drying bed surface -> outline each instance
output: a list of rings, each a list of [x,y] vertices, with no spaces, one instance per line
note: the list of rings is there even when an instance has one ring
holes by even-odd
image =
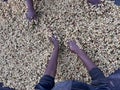
[[[37,15],[37,20],[29,22],[25,16],[26,11],[25,0],[8,0],[8,3],[0,1],[0,82],[3,82],[7,86],[13,87],[17,90],[33,90],[35,85],[36,85],[43,74],[52,51],[53,46],[49,41],[48,36],[51,36],[51,32],[52,33],[57,35],[60,43],[60,47],[57,72],[56,78],[56,82],[72,79],[79,80],[88,83],[92,82],[89,75],[87,71],[83,64],[75,54],[70,52],[67,46],[67,40],[72,39],[76,40],[77,44],[84,49],[93,61],[104,73],[107,77],[109,75],[120,67],[120,11],[120,7],[114,5],[113,1],[106,1],[102,0],[102,3],[96,7],[90,4],[88,4],[86,0],[34,0],[34,4]]]

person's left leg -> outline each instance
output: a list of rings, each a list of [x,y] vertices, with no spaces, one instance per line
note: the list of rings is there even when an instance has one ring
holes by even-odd
[[[42,89],[47,90],[51,90],[54,86],[55,81],[54,83],[54,81],[56,73],[57,67],[58,54],[59,50],[59,43],[57,39],[58,38],[54,36],[50,38],[50,40],[54,46],[54,48],[50,59],[48,63],[48,65],[46,69],[44,74],[40,80],[40,82],[35,86],[35,90],[44,90]]]
[[[57,37],[54,36],[50,38],[50,41],[53,43],[54,47],[53,52],[50,59],[47,67],[45,73],[45,75],[48,75],[52,77],[55,77],[56,73],[57,65],[58,56],[59,48],[59,40],[58,42]]]

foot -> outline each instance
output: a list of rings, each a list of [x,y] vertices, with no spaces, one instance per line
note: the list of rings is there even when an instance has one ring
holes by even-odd
[[[27,14],[26,12],[26,17],[29,21],[33,20],[37,20],[35,19],[37,18],[36,13],[34,9],[32,10],[28,10]]]
[[[49,38],[53,45],[54,45],[54,49],[58,49],[59,47],[59,42],[57,37],[53,35],[53,36]]]
[[[80,49],[78,46],[78,44],[77,46],[75,41],[69,41],[68,44],[70,50],[76,54],[78,54],[78,53]]]

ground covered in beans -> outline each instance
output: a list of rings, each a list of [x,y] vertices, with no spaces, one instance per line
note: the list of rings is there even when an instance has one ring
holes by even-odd
[[[88,74],[86,69],[83,64],[76,55],[70,52],[67,46],[67,40],[72,39],[76,40],[77,44],[85,50],[90,57],[98,66],[105,74],[107,76],[113,72],[120,67],[120,7],[114,5],[113,1],[102,0],[102,4],[98,5],[97,7],[89,4],[84,0],[34,0],[36,12],[38,17],[36,21],[29,22],[25,16],[26,11],[25,0],[8,0],[8,3],[0,1],[0,82],[3,82],[7,86],[13,87],[17,90],[33,90],[35,85],[36,85],[43,74],[52,51],[53,47],[49,41],[48,36],[51,36],[52,33],[57,35],[60,42],[60,51],[59,58],[58,62],[59,62],[57,71],[56,82],[72,79],[79,80],[85,82],[90,83],[91,80]]]

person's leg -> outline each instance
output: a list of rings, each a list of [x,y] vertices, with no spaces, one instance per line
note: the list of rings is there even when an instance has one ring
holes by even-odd
[[[82,61],[86,67],[88,71],[90,71],[94,68],[98,68],[97,67],[87,55],[85,52],[86,51],[84,51],[77,46],[75,41],[72,41],[68,42],[69,47],[71,51],[72,51],[79,56],[79,57]]]
[[[27,14],[26,15],[27,19],[31,21],[32,19],[36,19],[36,13],[34,9],[33,0],[26,0],[26,2],[27,6],[26,4],[28,11],[27,9]]]
[[[56,37],[54,35],[51,39],[52,44],[53,42],[54,48],[52,55],[50,59],[47,67],[45,73],[45,75],[49,75],[53,77],[55,77],[57,66],[57,62],[59,49],[59,43]]]
[[[85,52],[86,51],[84,51],[77,46],[75,41],[71,41],[69,42],[68,43],[68,44],[70,48],[70,50],[74,52],[76,54],[77,54],[84,64],[89,72],[90,75],[92,79],[92,85],[95,86],[96,86],[97,90],[99,89],[100,90],[109,90],[108,87],[109,89],[108,85],[109,86],[108,82],[105,77],[103,73],[92,61],[87,55]]]
[[[103,73],[92,61],[85,52],[85,51],[81,49],[77,46],[75,41],[71,41],[67,43],[69,44],[68,45],[71,51],[72,51],[79,56],[79,57],[82,61],[86,67],[89,73],[92,78],[92,80],[96,80],[100,78],[105,78],[104,74]]]
[[[56,74],[57,64],[58,55],[59,47],[59,43],[56,37],[54,36],[50,38],[50,40],[53,44],[54,45],[54,49],[52,55],[50,59],[47,67],[44,74],[40,80],[40,82],[35,86],[35,90],[51,90],[54,86],[55,83],[54,80]]]

